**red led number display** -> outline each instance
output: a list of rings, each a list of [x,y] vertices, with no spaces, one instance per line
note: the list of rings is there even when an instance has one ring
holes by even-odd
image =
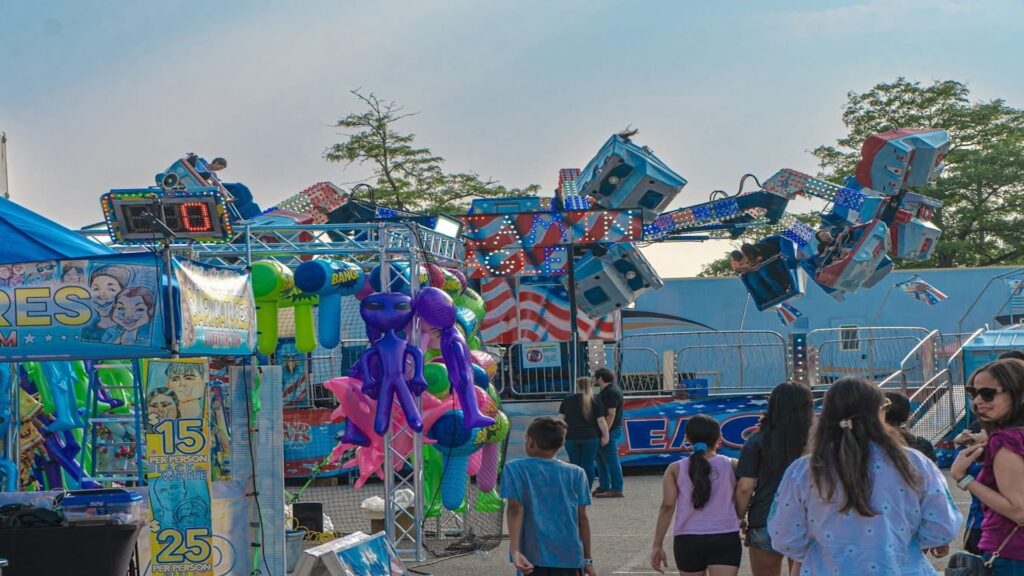
[[[196,233],[201,232],[209,232],[213,230],[213,225],[209,205],[204,202],[186,202],[178,205],[178,210],[182,225],[185,231]]]

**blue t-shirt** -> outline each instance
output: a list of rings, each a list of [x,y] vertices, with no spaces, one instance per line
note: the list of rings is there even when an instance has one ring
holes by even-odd
[[[592,500],[583,468],[554,459],[528,457],[511,461],[505,465],[501,481],[500,495],[504,498],[518,500],[524,509],[523,529],[520,538],[520,551],[533,565],[541,567],[578,569],[583,567],[584,560],[582,542],[579,534],[578,507],[589,505]]]

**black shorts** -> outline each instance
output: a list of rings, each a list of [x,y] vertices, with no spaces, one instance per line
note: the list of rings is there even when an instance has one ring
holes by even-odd
[[[583,576],[584,572],[582,569],[556,568],[535,567],[530,576]]]
[[[742,548],[739,532],[702,535],[674,535],[673,547],[677,570],[687,572],[702,572],[712,565],[741,566]]]

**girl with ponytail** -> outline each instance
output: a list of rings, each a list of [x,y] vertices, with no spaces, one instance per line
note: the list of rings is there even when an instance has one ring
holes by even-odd
[[[712,418],[702,414],[689,418],[685,426],[686,438],[692,449],[691,455],[670,465],[665,473],[663,481],[663,496],[651,556],[651,566],[661,573],[667,566],[667,558],[662,544],[670,523],[673,519],[673,546],[676,565],[681,576],[736,576],[743,553],[739,532],[739,522],[733,502],[735,460],[716,453],[721,443],[720,424]]]
[[[962,517],[953,503],[944,478],[936,466],[922,454],[905,446],[897,432],[884,425],[886,403],[880,388],[861,378],[847,377],[835,382],[825,394],[821,415],[811,435],[809,454],[794,461],[786,470],[774,500],[767,524],[773,549],[802,564],[800,574],[862,575],[866,574],[935,575],[935,571],[923,552],[930,549],[937,558],[948,554],[948,544],[958,533]]]

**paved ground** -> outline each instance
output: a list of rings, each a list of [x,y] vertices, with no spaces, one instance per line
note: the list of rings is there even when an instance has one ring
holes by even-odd
[[[621,499],[596,500],[590,511],[595,562],[599,575],[657,575],[648,565],[648,553],[658,507],[660,503],[660,476],[653,475],[640,476],[627,476],[626,481],[627,498]],[[471,555],[442,561],[435,564],[424,563],[418,570],[437,576],[503,575],[514,574],[507,560],[507,542],[491,552]],[[965,515],[968,502],[966,494],[953,487],[953,494]],[[744,564],[740,571],[740,576],[750,576],[749,567]],[[940,571],[945,563],[937,562],[936,566]],[[959,541],[952,543],[958,549]]]

